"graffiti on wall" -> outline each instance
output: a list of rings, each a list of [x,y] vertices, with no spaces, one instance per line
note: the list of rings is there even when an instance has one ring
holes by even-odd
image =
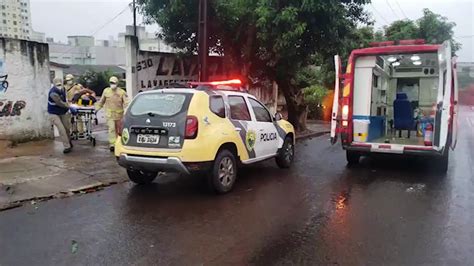
[[[19,116],[21,115],[21,111],[26,107],[26,102],[22,100],[16,101],[9,101],[1,100],[0,103],[0,117],[8,117]]]
[[[0,93],[5,93],[7,90],[9,85],[7,79],[8,79],[8,75],[5,74],[5,65],[4,60],[0,59]]]
[[[9,75],[0,75],[0,93],[5,93],[7,91],[9,84],[7,80],[8,76]]]
[[[138,78],[138,85],[141,90],[145,90],[177,83],[182,83],[192,81],[196,81],[198,78],[198,71],[197,56],[193,56],[181,58],[174,54],[161,53],[157,52],[147,52],[141,51],[137,59],[136,69]],[[209,57],[209,71],[211,78],[223,78],[228,74],[223,65],[223,61],[221,57]]]

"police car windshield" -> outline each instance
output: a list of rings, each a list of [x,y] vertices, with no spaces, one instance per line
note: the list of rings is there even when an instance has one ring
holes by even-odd
[[[131,115],[135,116],[139,116],[148,114],[152,114],[160,116],[172,116],[180,112],[187,97],[183,94],[161,93],[154,93],[152,94],[143,94],[138,96],[130,108]]]

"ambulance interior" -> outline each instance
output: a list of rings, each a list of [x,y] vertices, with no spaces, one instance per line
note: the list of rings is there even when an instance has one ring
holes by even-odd
[[[353,118],[354,132],[354,141],[376,143],[384,143],[408,145],[420,145],[425,146],[424,137],[432,138],[432,133],[435,126],[435,111],[438,94],[439,76],[438,53],[424,53],[422,54],[401,54],[359,57],[356,62],[354,76]]]

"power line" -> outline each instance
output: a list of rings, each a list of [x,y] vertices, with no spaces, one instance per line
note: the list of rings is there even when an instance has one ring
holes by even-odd
[[[370,4],[373,9],[379,16],[379,17],[383,19],[388,26],[390,24],[380,12],[376,9],[372,3],[370,3]]]
[[[401,7],[398,1],[399,0],[395,0],[395,2],[397,5],[399,9],[405,18],[406,19],[408,19],[408,17],[404,11]]]
[[[130,4],[126,4],[128,5],[116,15],[112,18],[110,19],[104,24],[99,27],[94,31],[90,34],[90,36],[94,36],[101,30],[111,23],[121,15],[129,8]],[[69,52],[73,50],[76,46],[73,46],[64,52],[59,54],[59,56],[61,56],[68,53]]]
[[[127,11],[129,7],[129,3],[124,9],[115,16],[108,21],[104,24],[91,34],[93,37],[96,34],[105,27],[109,24],[112,23],[112,22],[126,11]]]
[[[461,36],[455,36],[453,37],[459,39],[462,38],[473,38],[474,36],[474,35],[465,35]]]
[[[394,15],[399,19],[399,17],[397,13],[395,11],[391,5],[388,0],[385,0],[387,4],[391,10]]]

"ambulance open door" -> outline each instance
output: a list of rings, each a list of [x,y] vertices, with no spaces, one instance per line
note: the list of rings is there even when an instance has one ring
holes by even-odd
[[[330,137],[331,144],[333,144],[337,143],[337,135],[339,132],[338,128],[340,125],[339,120],[338,122],[339,116],[339,108],[340,92],[340,88],[342,73],[341,60],[339,55],[335,55],[334,57],[335,63],[335,81],[333,105],[332,109],[331,122],[331,133]]]
[[[445,41],[438,50],[439,72],[439,81],[437,103],[437,108],[435,122],[434,146],[440,151],[444,149],[447,143],[449,128],[449,123],[451,110],[452,80],[452,72],[451,47],[449,41]]]

